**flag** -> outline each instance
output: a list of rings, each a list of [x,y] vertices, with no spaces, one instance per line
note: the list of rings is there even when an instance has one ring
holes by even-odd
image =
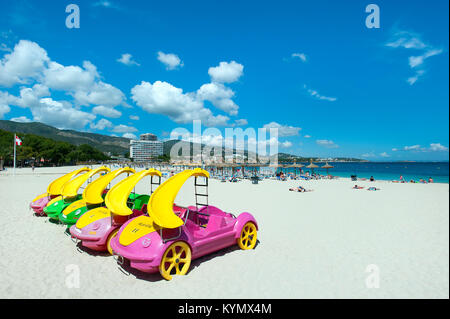
[[[21,146],[22,144],[22,140],[17,136],[16,135],[15,141],[16,145]]]

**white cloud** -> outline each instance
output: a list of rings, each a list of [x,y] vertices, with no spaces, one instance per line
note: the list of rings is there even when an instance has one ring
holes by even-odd
[[[418,150],[420,149],[420,145],[413,145],[411,146],[405,146],[404,145],[403,150],[407,151],[412,150]]]
[[[291,136],[295,136],[299,135],[299,131],[302,129],[299,127],[295,127],[286,125],[282,125],[276,122],[273,122],[263,125],[263,128],[270,129],[270,128],[274,128],[278,129],[278,136],[283,137]]]
[[[135,134],[131,133],[126,133],[122,135],[122,137],[131,139],[136,140],[137,140],[137,136]]]
[[[183,67],[184,64],[178,56],[178,55],[171,53],[167,54],[161,51],[160,51],[156,54],[158,54],[157,59],[165,65],[167,70],[173,70],[179,67]]]
[[[5,114],[10,112],[11,109],[10,108],[8,105],[2,104],[0,102],[0,119],[4,117]]]
[[[304,135],[304,138],[311,138],[311,135]]]
[[[56,101],[50,98],[42,98],[37,105],[33,106],[31,109],[33,115],[34,121],[45,123],[61,129],[83,129],[88,124],[94,120],[96,116],[92,114],[75,109],[67,101]]]
[[[115,126],[112,131],[116,133],[127,133],[135,132],[139,131],[135,128],[134,127],[121,124],[116,126]]]
[[[302,62],[306,62],[307,60],[307,56],[303,53],[293,53],[291,56],[294,58],[299,58]]]
[[[381,157],[386,157],[384,158],[390,157],[389,153],[388,155],[387,152],[383,152],[381,153],[380,154]]]
[[[330,97],[319,94],[318,91],[309,88],[305,85],[304,84],[304,89],[306,89],[309,94],[313,97],[320,100],[324,100],[326,101],[333,102],[337,100],[338,99],[334,97]]]
[[[10,121],[12,121],[22,123],[29,123],[33,121],[25,116],[21,116],[19,117],[11,118]]]
[[[131,91],[132,97],[136,104],[149,113],[164,114],[177,123],[190,123],[194,120],[201,120],[205,126],[213,126],[226,125],[229,118],[221,115],[214,116],[210,110],[204,107],[203,102],[198,99],[196,93],[183,93],[183,90],[172,85],[166,82],[157,81],[152,84],[144,81],[139,85],[134,86]]]
[[[409,50],[421,51],[423,53],[419,55],[409,56],[408,61],[410,68],[415,70],[415,74],[407,79],[407,81],[410,85],[414,85],[425,72],[424,65],[425,60],[433,56],[443,53],[443,49],[437,49],[421,40],[421,36],[415,33],[407,31],[400,31],[393,34],[392,39],[385,45],[393,48],[401,48]],[[417,68],[422,68],[418,70]]]
[[[124,53],[126,54],[122,54],[122,55],[118,60],[117,58],[117,62],[121,63],[128,66],[134,65],[139,66],[141,65],[132,59],[132,55],[128,53]]]
[[[244,66],[234,61],[228,62],[220,62],[218,67],[209,67],[208,74],[210,75],[213,82],[230,83],[237,81],[243,74],[243,70]]]
[[[417,34],[412,32],[406,31],[398,31],[393,34],[392,39],[385,45],[387,46],[395,48],[400,48],[398,47],[409,49],[424,49],[427,45],[420,39],[420,35]]]
[[[36,78],[40,75],[49,59],[45,50],[35,43],[27,40],[21,40],[14,48],[14,50],[10,53],[5,55],[3,59],[0,62],[0,86],[4,86],[9,87],[17,83],[23,84],[28,82],[31,79]]]
[[[338,148],[339,146],[332,141],[330,140],[316,140],[316,144],[329,148]]]
[[[113,123],[106,119],[100,119],[97,123],[93,124],[92,122],[90,125],[91,129],[100,130],[104,130],[105,128],[109,128],[113,127]]]
[[[248,123],[249,122],[245,119],[239,119],[235,120],[235,125],[240,126],[246,126]]]
[[[40,84],[36,84],[31,88],[21,88],[19,97],[14,96],[4,92],[0,92],[0,106],[5,100],[8,104],[30,109],[33,116],[33,121],[40,122],[54,126],[61,129],[82,129],[97,117],[93,114],[81,111],[73,107],[71,103],[67,101],[56,101],[49,97],[49,92],[47,87]]]
[[[284,141],[286,142],[281,142],[280,145],[285,148],[288,148],[292,146],[292,143],[289,141]]]
[[[407,81],[410,85],[412,85],[417,82],[420,77],[425,74],[425,71],[423,70],[417,70],[414,76],[408,78]]]
[[[139,120],[140,119],[139,116],[134,115],[130,115],[129,118],[132,120]]]
[[[409,59],[409,64],[411,68],[414,68],[423,64],[425,60],[426,59],[433,56],[441,54],[444,51],[441,49],[428,49],[423,55],[417,56],[410,56]]]
[[[237,115],[239,107],[230,99],[234,96],[234,92],[220,83],[212,82],[214,83],[210,83],[202,85],[198,91],[197,89],[197,95],[198,99],[210,101],[214,106],[222,110],[231,115]]]
[[[6,44],[2,43],[0,43],[0,51],[8,52],[12,52],[12,48],[11,50]]]
[[[369,153],[365,153],[360,156],[364,158],[370,158],[375,157],[377,156],[373,153],[375,152],[371,152]]]
[[[433,151],[448,151],[449,149],[448,147],[441,145],[443,144],[437,143],[431,143],[430,146],[430,150]]]
[[[92,109],[93,113],[102,115],[106,117],[113,118],[119,118],[122,114],[121,112],[111,107],[107,107],[102,105],[98,106],[97,106]]]
[[[69,91],[88,90],[98,76],[96,68],[89,62],[85,60],[84,65],[88,69],[84,69],[78,66],[64,66],[56,62],[50,62],[48,68],[43,71],[44,79],[43,84],[52,89],[64,91]]]
[[[112,2],[107,0],[102,0],[97,2],[96,2],[91,5],[96,6],[107,8],[114,9],[119,9],[119,6]]]

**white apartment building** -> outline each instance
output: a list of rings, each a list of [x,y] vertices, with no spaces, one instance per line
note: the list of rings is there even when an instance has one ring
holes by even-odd
[[[130,157],[136,162],[148,161],[153,159],[163,154],[163,142],[155,140],[142,139],[144,138],[141,134],[141,140],[130,140]],[[151,135],[153,134],[147,133]]]

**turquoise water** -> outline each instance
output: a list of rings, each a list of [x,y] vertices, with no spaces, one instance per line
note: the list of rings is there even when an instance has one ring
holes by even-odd
[[[349,177],[352,175],[356,175],[360,178],[370,178],[372,175],[375,179],[384,180],[399,180],[401,174],[405,180],[409,181],[412,179],[416,181],[420,179],[428,180],[431,176],[435,182],[442,183],[449,183],[449,162],[364,162],[362,163],[330,163],[334,168],[328,170],[331,175],[342,177]],[[314,169],[316,173],[327,174],[325,169],[317,168],[319,169]],[[315,163],[319,166],[323,166],[323,163]],[[293,169],[287,169],[288,172],[293,172]],[[303,167],[303,171],[311,171]],[[301,163],[307,165],[310,163]]]

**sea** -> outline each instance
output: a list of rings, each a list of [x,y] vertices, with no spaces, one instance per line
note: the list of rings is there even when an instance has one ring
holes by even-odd
[[[412,180],[417,181],[421,179],[427,180],[431,177],[436,183],[449,183],[449,162],[330,162],[329,164],[333,166],[333,168],[329,170],[329,174],[341,177],[349,177],[356,174],[358,178],[369,178],[372,176],[377,180],[399,180],[400,176],[403,176],[404,180],[408,181]],[[327,170],[319,168],[325,164],[323,163],[314,163],[320,167],[314,169],[315,172],[325,175]],[[294,169],[283,169],[283,171],[294,172]],[[311,170],[304,167],[302,167],[303,172]],[[306,166],[310,163],[301,163]]]

